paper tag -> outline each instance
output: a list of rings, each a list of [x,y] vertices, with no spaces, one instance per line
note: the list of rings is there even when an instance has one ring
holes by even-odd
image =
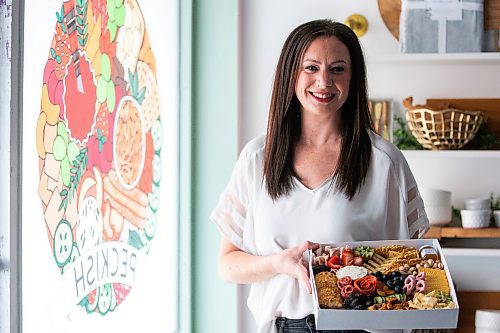
[[[429,13],[432,20],[439,20],[443,19],[448,20],[463,20],[462,11],[463,8],[461,0],[426,0],[426,7]]]

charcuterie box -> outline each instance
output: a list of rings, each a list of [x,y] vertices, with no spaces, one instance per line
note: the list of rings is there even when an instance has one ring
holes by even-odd
[[[345,329],[422,329],[457,328],[459,308],[454,285],[439,243],[436,239],[417,239],[413,240],[399,240],[344,242],[324,244],[316,251],[307,251],[314,311],[317,330]]]

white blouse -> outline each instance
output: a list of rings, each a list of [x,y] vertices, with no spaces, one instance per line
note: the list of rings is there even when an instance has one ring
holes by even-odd
[[[372,147],[371,163],[364,183],[359,192],[349,201],[345,195],[334,190],[331,185],[331,178],[316,188],[311,190],[294,177],[294,187],[290,194],[273,202],[266,190],[263,180],[263,164],[265,140],[263,136],[250,141],[241,152],[228,185],[221,195],[219,201],[209,218],[218,226],[221,233],[237,247],[250,254],[262,256],[276,254],[287,248],[296,246],[308,240],[319,243],[350,241],[398,239],[407,239],[414,235],[422,237],[428,229],[428,221],[415,180],[403,155],[395,146],[374,133],[370,132]],[[247,303],[256,321],[260,332],[275,332],[274,319],[280,316],[291,318],[302,318],[313,312],[311,295],[307,291],[296,279],[285,275],[278,275],[267,280],[252,284]]]

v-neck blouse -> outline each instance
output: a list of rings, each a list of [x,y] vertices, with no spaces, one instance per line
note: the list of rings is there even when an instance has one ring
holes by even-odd
[[[241,152],[228,185],[221,195],[218,202],[210,217],[216,224],[222,234],[236,246],[250,254],[262,256],[276,254],[283,250],[300,244],[307,240],[320,243],[347,241],[406,239],[415,234],[422,237],[428,229],[428,221],[414,178],[402,153],[392,144],[370,131],[372,146],[371,162],[365,182],[358,193],[351,201],[342,193],[336,191],[329,179],[314,189],[309,189],[295,178],[295,185],[289,195],[273,201],[266,191],[262,173],[265,141],[264,136],[251,140]],[[312,300],[306,289],[293,277],[278,275],[272,278],[252,285],[247,303],[255,318],[260,332],[274,332],[274,319],[279,316],[290,318],[303,318],[312,312]]]

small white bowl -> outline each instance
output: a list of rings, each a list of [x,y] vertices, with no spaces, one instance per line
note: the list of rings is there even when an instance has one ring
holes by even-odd
[[[496,310],[478,309],[475,313],[475,322],[476,332],[478,332],[477,328],[478,329],[482,329],[486,332],[500,332],[500,310]]]
[[[463,228],[485,228],[489,226],[490,222],[491,214],[491,210],[461,210],[462,224]]]
[[[467,199],[464,201],[466,210],[487,210],[491,209],[490,204],[492,203],[491,202],[490,198],[486,197],[481,197],[483,198],[479,198]]]
[[[500,333],[500,330],[493,329],[489,329],[477,327],[476,326],[475,333]]]
[[[493,213],[495,222],[495,226],[500,228],[500,210],[495,210]]]

